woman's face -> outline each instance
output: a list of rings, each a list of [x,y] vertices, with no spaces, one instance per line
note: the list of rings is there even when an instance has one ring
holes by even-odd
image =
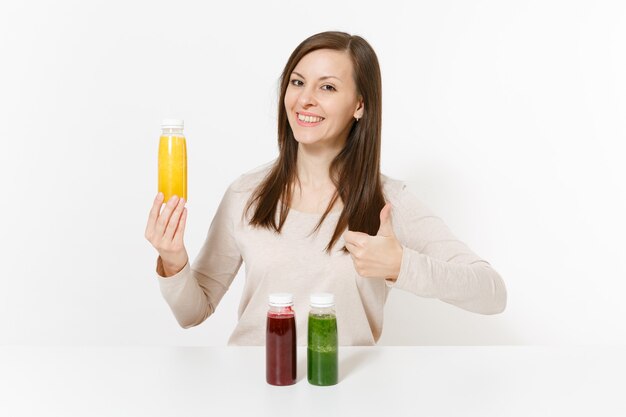
[[[353,72],[352,63],[347,52],[343,52],[321,48],[304,56],[298,63],[291,74],[284,101],[285,108],[290,125],[296,140],[302,144],[316,144],[327,146],[343,148],[349,132],[355,117],[362,117],[363,107],[361,98],[357,96],[356,86],[352,76]],[[306,115],[315,115],[311,119],[301,120]]]

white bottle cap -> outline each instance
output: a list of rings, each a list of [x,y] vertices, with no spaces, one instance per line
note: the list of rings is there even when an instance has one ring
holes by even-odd
[[[316,293],[311,295],[310,296],[310,304],[312,307],[323,308],[330,307],[334,306],[334,294],[330,293]]]
[[[184,121],[181,119],[163,119],[161,125],[162,128],[178,128],[183,129],[184,127]]]
[[[269,303],[271,306],[280,307],[293,306],[293,295],[289,293],[275,293],[269,295]]]

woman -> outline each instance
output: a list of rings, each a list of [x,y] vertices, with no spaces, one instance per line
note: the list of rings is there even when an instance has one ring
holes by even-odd
[[[198,325],[214,312],[243,262],[246,266],[246,280],[238,312],[239,321],[229,340],[228,345],[264,345],[268,294],[276,292],[294,293],[298,345],[306,345],[308,297],[313,292],[330,292],[335,294],[340,345],[374,345],[379,340],[383,325],[383,308],[391,288],[399,288],[423,297],[433,297],[472,312],[488,314],[502,313],[506,304],[506,289],[498,273],[451,234],[446,225],[411,194],[403,183],[380,174],[381,122],[381,77],[376,53],[363,38],[340,32],[323,32],[306,39],[292,53],[282,73],[278,117],[279,158],[240,176],[226,190],[198,256],[191,266],[183,241],[187,213],[183,200],[170,199],[161,213],[162,195],[156,197],[147,224],[146,237],[158,251],[157,272],[161,291],[183,329]]]

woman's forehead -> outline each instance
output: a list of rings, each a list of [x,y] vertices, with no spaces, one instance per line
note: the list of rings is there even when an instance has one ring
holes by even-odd
[[[346,52],[325,49],[314,51],[304,56],[298,63],[293,70],[306,78],[311,77],[315,79],[321,77],[332,76],[340,78],[342,81],[346,81],[347,76],[351,75],[352,66],[350,58]]]

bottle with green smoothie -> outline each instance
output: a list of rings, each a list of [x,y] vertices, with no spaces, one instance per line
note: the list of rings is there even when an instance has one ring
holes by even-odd
[[[310,310],[308,318],[308,333],[307,366],[308,382],[314,385],[323,386],[335,385],[338,381],[338,337],[336,316],[335,312],[334,295],[329,293],[317,293],[310,296]]]

